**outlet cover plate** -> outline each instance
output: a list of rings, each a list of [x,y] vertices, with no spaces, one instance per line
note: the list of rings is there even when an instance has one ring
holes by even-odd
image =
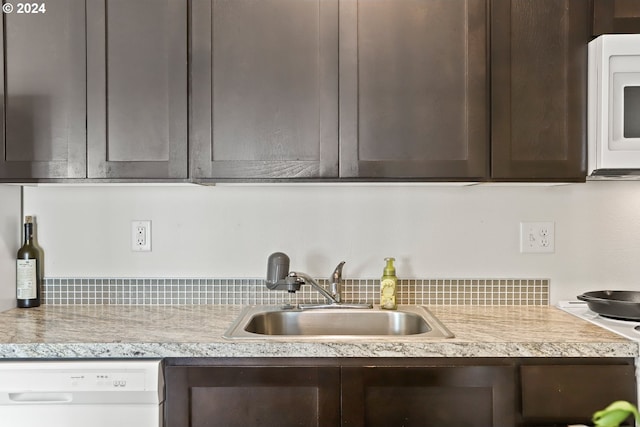
[[[555,253],[555,226],[554,222],[520,222],[520,253]]]
[[[151,220],[133,220],[131,223],[131,245],[132,251],[141,252],[147,252],[151,251]]]

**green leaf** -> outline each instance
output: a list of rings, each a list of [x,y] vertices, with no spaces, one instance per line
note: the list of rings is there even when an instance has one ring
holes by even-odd
[[[595,427],[617,427],[632,414],[637,421],[640,421],[640,415],[636,407],[632,404],[626,401],[615,401],[603,410],[595,412],[592,419],[595,424]]]

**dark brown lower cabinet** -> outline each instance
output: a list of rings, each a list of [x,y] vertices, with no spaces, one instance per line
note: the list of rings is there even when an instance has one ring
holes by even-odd
[[[545,365],[537,364],[520,366],[520,375],[522,387],[522,416],[524,425],[547,426],[559,424],[590,424],[592,415],[596,411],[604,408],[616,400],[624,400],[636,402],[637,394],[634,364],[606,364],[589,362],[585,364],[558,364]]]
[[[509,366],[434,366],[412,367],[372,367],[342,367],[342,425],[358,427],[390,427],[394,426],[415,427],[433,426],[462,427],[513,426],[515,422],[515,377],[513,368]]]
[[[413,426],[508,427],[563,426],[570,424],[588,424],[593,413],[616,400],[626,400],[637,404],[637,385],[633,358],[288,358],[201,358],[165,359],[166,400],[165,405],[165,427],[231,427],[238,426],[269,427],[307,426],[330,427],[409,427]]]
[[[339,367],[300,366],[168,366],[165,371],[166,391],[165,427],[237,427],[260,426],[264,427],[325,426],[339,426],[340,420]]]

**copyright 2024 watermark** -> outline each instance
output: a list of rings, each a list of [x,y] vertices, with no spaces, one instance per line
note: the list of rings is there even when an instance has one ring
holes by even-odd
[[[42,2],[43,3],[18,3],[4,2],[2,5],[2,12],[6,14],[10,14],[14,13],[19,14],[42,14],[46,13],[46,4]]]

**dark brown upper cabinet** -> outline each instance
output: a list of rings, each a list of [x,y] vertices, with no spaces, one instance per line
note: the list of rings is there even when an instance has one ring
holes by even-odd
[[[488,176],[488,152],[487,19],[487,0],[445,1],[423,0],[380,0],[374,1],[342,0],[340,4],[340,178],[445,180],[482,179]]]
[[[48,3],[46,13],[31,14],[7,13],[0,22],[0,32],[3,64],[0,68],[0,83],[2,113],[0,123],[0,179],[10,180],[15,179],[86,178],[86,80],[85,11],[84,2],[73,0],[56,0],[55,5]]]
[[[11,181],[77,178],[147,180],[256,180],[541,181],[583,181],[586,175],[587,44],[592,37],[592,22],[602,7],[616,19],[635,18],[636,2],[585,0],[262,0],[59,0],[43,14],[4,14],[0,27],[2,41],[0,147],[0,180]]]
[[[1,30],[4,67],[0,67],[3,95],[2,143],[0,147],[0,180],[23,181],[72,178],[159,179],[187,178],[187,107],[187,3],[181,0],[86,0],[60,0],[46,6],[46,12],[38,14],[5,14]]]
[[[338,169],[338,0],[265,0],[258,2],[251,0],[192,0],[191,57],[191,104],[192,124],[190,142],[190,176],[195,179],[337,178]]]
[[[492,160],[491,177],[495,180],[533,180],[584,181],[586,176],[586,147],[587,69],[587,44],[591,39],[590,2],[565,0],[492,0],[491,31],[491,77],[492,99],[491,104]]]
[[[640,33],[640,1],[636,0],[594,0],[593,17],[593,35],[597,36],[602,34],[613,33]]]
[[[584,181],[586,174],[587,43],[591,40],[592,1],[548,0],[374,0],[331,0],[325,1],[267,0],[256,5],[245,0],[195,0],[192,5],[192,53],[190,166],[192,179],[337,178],[344,180]]]
[[[187,110],[187,2],[180,0],[87,0],[87,94],[88,178],[187,178],[187,139],[188,133]]]

